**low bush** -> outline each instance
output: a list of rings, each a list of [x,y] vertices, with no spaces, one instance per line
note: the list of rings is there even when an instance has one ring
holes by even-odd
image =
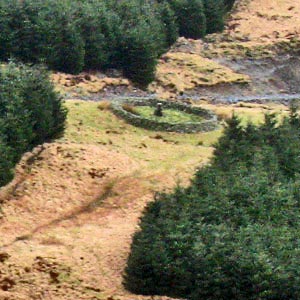
[[[140,222],[140,229],[134,236],[124,281],[126,288],[133,292],[148,295],[156,294],[195,300],[208,299],[213,300],[226,299],[241,300],[298,299],[300,295],[299,241],[300,237],[300,173],[300,134],[300,123],[298,114],[292,109],[290,116],[285,118],[279,125],[274,115],[267,115],[264,124],[257,126],[250,124],[242,126],[240,120],[235,116],[228,120],[223,137],[218,141],[211,164],[197,171],[189,187],[185,188],[178,187],[172,194],[157,194],[154,202],[148,205]]]

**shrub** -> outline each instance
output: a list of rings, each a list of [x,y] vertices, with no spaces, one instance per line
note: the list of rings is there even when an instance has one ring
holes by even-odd
[[[300,235],[300,196],[299,157],[300,153],[299,116],[292,111],[290,116],[285,118],[281,124],[275,121],[275,116],[271,115],[266,116],[265,123],[258,127],[252,124],[242,127],[239,119],[235,115],[228,122],[223,136],[217,144],[214,157],[210,165],[197,171],[189,187],[183,188],[177,187],[173,193],[156,195],[154,202],[148,205],[140,222],[140,229],[134,236],[130,255],[128,259],[124,283],[126,288],[136,293],[165,295],[194,300],[208,299],[212,300],[223,299],[249,300],[286,299],[298,299],[300,295],[299,241]]]

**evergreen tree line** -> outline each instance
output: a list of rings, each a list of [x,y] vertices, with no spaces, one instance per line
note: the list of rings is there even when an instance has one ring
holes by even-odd
[[[13,57],[29,63],[45,63],[52,69],[75,74],[85,70],[95,69],[116,68],[123,70],[125,75],[136,83],[142,85],[146,85],[153,80],[157,58],[175,42],[179,34],[190,38],[200,38],[209,33],[222,30],[224,25],[224,15],[232,0],[171,0],[128,0],[124,1],[112,0],[81,0],[0,0],[0,60],[6,60]]]
[[[66,115],[66,111],[62,104],[61,97],[55,92],[52,84],[49,80],[48,73],[43,69],[37,67],[31,68],[21,64],[11,63],[0,67],[0,170],[0,186],[4,185],[12,179],[13,175],[13,167],[19,160],[24,152],[30,150],[35,146],[41,144],[50,139],[57,137],[63,132]]]
[[[173,193],[157,195],[155,201],[146,208],[140,223],[140,230],[135,234],[126,270],[125,285],[128,289],[136,293],[151,295],[155,294],[194,300],[265,300],[300,299],[300,119],[294,107],[289,115],[279,124],[275,115],[266,115],[264,123],[258,126],[251,124],[243,127],[239,118],[235,115],[228,121],[224,134],[217,144],[210,165],[197,171],[189,187],[185,188],[178,187]]]

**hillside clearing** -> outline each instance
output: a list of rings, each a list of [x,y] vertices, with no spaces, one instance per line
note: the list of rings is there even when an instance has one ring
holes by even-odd
[[[11,283],[3,294],[8,299],[123,299],[128,300],[145,298],[127,294],[122,287],[122,271],[125,265],[132,235],[137,227],[138,219],[145,205],[153,199],[153,191],[171,188],[178,182],[185,184],[194,172],[195,168],[207,162],[212,153],[212,145],[220,135],[220,131],[201,134],[193,134],[159,133],[136,128],[118,119],[108,111],[99,111],[97,102],[68,101],[66,104],[69,110],[68,125],[64,137],[54,143],[46,144],[34,151],[35,155],[25,154],[17,169],[14,181],[1,190],[2,207],[1,230],[1,252],[7,253],[11,256],[2,265],[2,272]],[[251,108],[236,109],[246,115],[251,115]],[[236,107],[227,107],[218,107],[229,112]]]

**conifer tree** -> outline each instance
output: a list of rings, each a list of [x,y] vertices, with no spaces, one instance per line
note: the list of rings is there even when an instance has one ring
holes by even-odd
[[[188,38],[192,38],[196,39],[204,36],[206,32],[206,19],[203,5],[202,0],[170,0],[170,4],[176,15],[179,28],[179,32],[180,36],[183,36]]]
[[[235,0],[224,0],[224,3],[227,11],[231,10],[235,2]]]
[[[119,52],[122,59],[122,67],[124,74],[134,82],[142,87],[147,86],[150,82],[154,80],[155,72],[157,61],[157,51],[155,42],[151,38],[151,28],[147,25],[149,24],[145,23],[140,25],[127,31],[127,32],[123,39]]]
[[[82,71],[84,66],[84,57],[85,55],[84,42],[77,24],[73,18],[73,12],[68,8],[66,3],[55,3],[46,11],[45,22],[45,26],[52,29],[45,34],[47,38],[45,48],[46,51],[45,56],[45,61],[51,68],[68,73],[76,74]]]
[[[31,68],[22,64],[16,64],[11,61],[8,65],[0,67],[0,148],[1,152],[0,165],[0,185],[7,183],[11,179],[12,173],[12,168],[18,161],[24,152],[30,150],[35,146],[56,137],[60,136],[63,132],[65,124],[66,115],[66,111],[62,104],[62,99],[54,90],[54,85],[50,82],[48,72],[41,68],[37,67]]]
[[[163,1],[165,2],[160,3],[157,8],[159,16],[161,20],[163,25],[163,29],[166,37],[166,49],[172,45],[177,39],[179,34],[179,30],[177,24],[177,19],[174,12],[167,1]]]
[[[223,0],[203,0],[204,6],[204,10],[206,18],[206,33],[211,34],[209,33],[219,32],[223,30],[224,28],[224,22],[225,6]]]

